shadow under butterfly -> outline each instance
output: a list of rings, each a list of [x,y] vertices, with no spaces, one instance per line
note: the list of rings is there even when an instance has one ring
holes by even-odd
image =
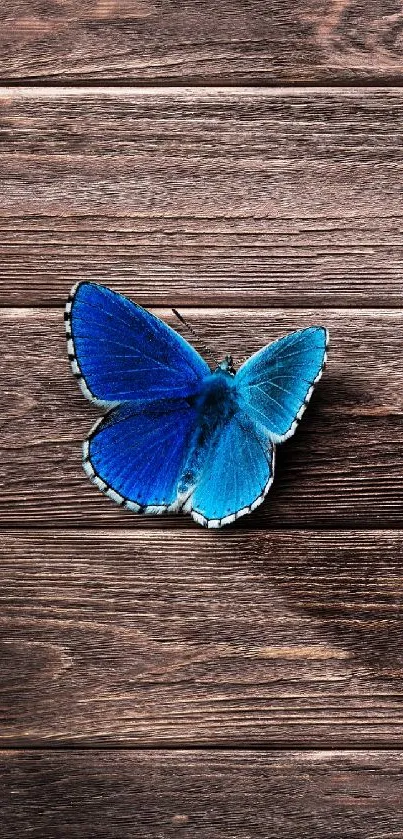
[[[65,314],[68,354],[73,372],[85,397],[108,412],[95,423],[83,447],[83,467],[93,483],[116,503],[137,514],[188,513],[200,524],[213,529],[231,523],[261,504],[274,479],[275,446],[293,434],[324,368],[328,338],[327,329],[314,326],[295,332],[263,348],[252,356],[235,372],[229,355],[212,371],[206,362],[186,340],[161,320],[124,297],[103,286],[82,282],[73,288],[66,304]]]

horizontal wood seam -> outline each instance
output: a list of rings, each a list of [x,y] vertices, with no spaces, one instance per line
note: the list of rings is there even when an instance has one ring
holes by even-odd
[[[310,311],[314,308],[318,311],[322,309],[327,311],[370,312],[376,313],[383,312],[399,312],[403,309],[400,305],[377,306],[371,305],[331,306],[324,304],[322,306],[315,304],[315,307],[307,305],[297,306],[290,301],[281,305],[264,305],[251,303],[249,304],[234,304],[233,302],[226,304],[221,301],[214,306],[210,303],[203,302],[180,304],[175,305],[182,311],[199,309],[204,310],[219,310],[260,311],[280,310],[285,311],[289,310]],[[63,312],[64,308],[64,304],[60,304],[48,305],[39,303],[29,304],[2,303],[0,306],[0,312],[13,310],[17,312],[29,310],[51,311],[53,310]],[[150,302],[144,308],[163,309],[170,309],[169,304],[154,304]],[[66,292],[66,300],[67,298],[69,289],[67,287]]]
[[[6,88],[59,88],[64,91],[69,88],[86,89],[101,89],[107,87],[119,89],[123,87],[130,88],[134,91],[142,88],[164,90],[187,89],[185,88],[217,90],[252,89],[256,88],[271,91],[278,89],[290,90],[301,89],[323,91],[334,91],[338,89],[368,89],[369,91],[379,89],[403,89],[403,82],[399,76],[392,76],[388,79],[377,78],[375,74],[373,82],[364,79],[353,81],[336,81],[332,84],[319,84],[315,81],[300,81],[297,86],[294,82],[283,81],[275,83],[261,82],[257,80],[249,81],[243,79],[223,82],[210,81],[198,82],[192,79],[176,80],[174,84],[163,81],[143,79],[136,79],[135,84],[130,77],[120,79],[106,77],[101,79],[86,79],[82,81],[75,79],[71,81],[42,77],[1,78],[0,83],[0,91]]]
[[[345,311],[351,313],[360,312],[372,313],[376,315],[391,312],[402,312],[402,307],[397,305],[379,306],[370,305],[330,306],[325,303],[321,306],[314,306],[304,305],[294,306],[292,302],[280,305],[272,304],[265,305],[257,304],[239,305],[232,302],[227,304],[221,301],[215,305],[201,302],[181,304],[175,305],[179,310],[192,312],[199,310],[217,312],[221,310],[225,312],[248,312],[252,310],[256,312],[269,312],[288,311],[299,312],[324,311],[331,313],[341,313]],[[64,313],[65,303],[60,305],[28,304],[4,304],[0,305],[0,313],[14,311],[16,315],[25,311],[56,312]],[[170,304],[156,304],[151,301],[147,304],[143,304],[143,308],[154,310],[164,310],[168,313],[172,310]],[[70,289],[66,288],[66,301]]]
[[[93,533],[101,531],[116,536],[116,534],[123,531],[131,535],[149,534],[154,531],[164,532],[167,528],[165,524],[161,524],[156,516],[154,525],[152,517],[148,520],[147,527],[136,526],[135,528],[126,526],[120,523],[111,526],[100,523],[92,523],[87,521],[82,524],[69,523],[68,525],[62,523],[38,526],[23,522],[18,524],[0,522],[0,533],[4,534],[17,532],[41,535],[48,535],[51,531],[59,532],[59,531],[76,533],[85,532]],[[300,527],[295,524],[276,525],[276,527],[268,527],[263,521],[261,526],[255,526],[238,530],[229,528],[227,532],[236,533],[250,536],[254,534],[262,535],[265,531],[269,534],[274,532],[279,534],[296,532],[301,533],[307,532],[312,533],[327,533],[331,532],[348,534],[360,532],[365,533],[395,533],[402,530],[402,525],[398,522],[383,526],[372,522],[367,524],[360,521],[359,526],[352,524],[338,525],[337,522],[329,525],[323,524],[301,525]],[[192,524],[189,520],[189,527],[168,528],[170,533],[175,533],[179,536],[188,533],[192,530]]]

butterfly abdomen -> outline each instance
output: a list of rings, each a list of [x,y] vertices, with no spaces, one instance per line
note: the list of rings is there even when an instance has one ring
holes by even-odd
[[[194,486],[206,460],[207,451],[214,443],[214,438],[220,434],[222,429],[238,410],[238,404],[232,376],[225,372],[218,370],[205,378],[196,402],[196,408],[198,415],[198,422],[190,444],[189,451],[182,477],[178,487],[179,494],[187,493],[192,486]]]

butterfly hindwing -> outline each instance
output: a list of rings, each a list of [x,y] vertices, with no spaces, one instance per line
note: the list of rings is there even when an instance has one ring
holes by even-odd
[[[226,424],[216,439],[213,437],[207,450],[205,463],[193,494],[190,499],[192,516],[200,523],[209,527],[220,527],[231,522],[255,508],[262,502],[271,485],[274,475],[274,457],[275,449],[267,435],[258,430],[242,411],[238,411]]]
[[[265,428],[275,443],[284,441],[293,434],[316,384],[320,377],[325,363],[328,338],[327,330],[321,327],[310,327],[291,334],[265,347],[247,360],[236,373],[236,385],[241,403],[254,423]]]
[[[179,334],[153,315],[122,296],[105,287],[90,283],[80,283],[73,289],[66,306],[65,317],[69,356],[73,372],[78,380],[84,394],[88,399],[106,407],[126,401],[136,402],[143,407],[145,402],[168,398],[186,397],[194,393],[203,377],[210,372],[208,365],[194,349]]]
[[[84,444],[83,450],[85,471],[98,488],[119,504],[135,512],[160,513],[170,508],[175,508],[178,482],[183,470],[190,439],[194,429],[196,418],[195,410],[184,399],[152,406],[139,410],[130,404],[121,405],[99,421]]]

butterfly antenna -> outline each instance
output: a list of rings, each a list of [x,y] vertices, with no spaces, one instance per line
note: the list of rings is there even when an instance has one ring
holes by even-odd
[[[187,322],[179,312],[174,308],[172,309],[173,314],[178,318],[181,323],[185,325],[188,330],[197,341],[199,341],[200,345],[205,352],[213,359],[214,363],[218,366],[219,362],[210,348],[203,342],[202,342],[200,338],[191,326]]]

